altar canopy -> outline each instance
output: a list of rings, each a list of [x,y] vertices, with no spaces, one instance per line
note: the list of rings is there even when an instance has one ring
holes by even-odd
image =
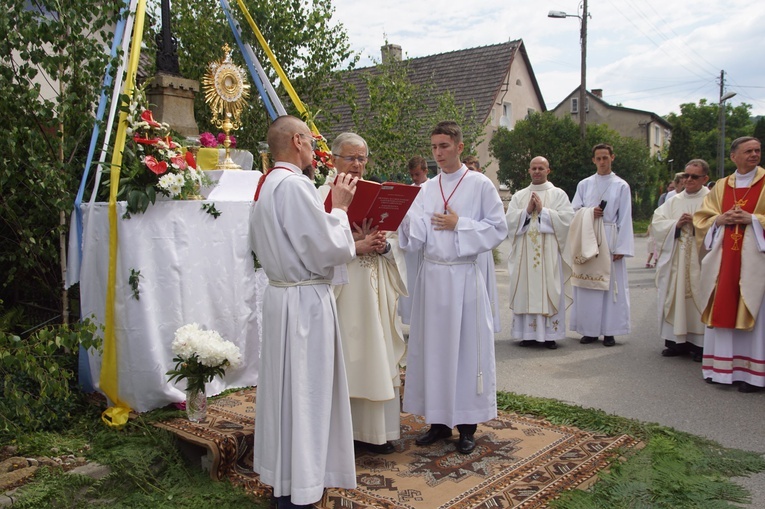
[[[206,328],[217,330],[222,337],[239,345],[245,366],[206,386],[214,394],[227,388],[256,385],[259,338],[258,297],[267,282],[261,271],[255,271],[248,238],[249,209],[260,172],[238,172],[216,176],[220,185],[206,192],[207,201],[159,201],[143,213],[125,219],[126,203],[117,201],[127,130],[126,111],[119,112],[120,95],[133,98],[146,10],[146,0],[122,0],[123,17],[116,25],[111,51],[112,59],[121,52],[123,58],[115,73],[107,67],[85,168],[72,213],[66,287],[80,282],[82,318],[92,318],[103,327],[104,343],[102,353],[80,351],[80,383],[86,391],[97,389],[107,395],[113,407],[104,412],[104,421],[119,428],[131,408],[142,412],[184,399],[182,392],[167,382],[166,371],[173,366],[171,345],[176,328],[194,322]],[[250,45],[243,42],[240,26],[231,14],[229,0],[218,0],[270,119],[287,113]],[[309,114],[255,23],[242,0],[236,0],[238,6],[298,112],[305,116],[323,151],[329,150]],[[95,202],[103,167],[110,167],[109,202]],[[97,168],[90,203],[82,202],[91,167]],[[243,166],[252,167],[252,154],[242,150]],[[108,104],[110,109],[103,135],[99,132]],[[213,205],[219,217],[202,209],[203,204]],[[94,157],[97,143],[101,142],[100,157]],[[112,129],[115,122],[117,127],[112,142]],[[112,87],[112,74],[118,77]],[[106,161],[111,150],[111,163]]]

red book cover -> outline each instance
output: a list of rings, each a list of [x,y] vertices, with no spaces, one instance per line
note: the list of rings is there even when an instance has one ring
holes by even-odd
[[[395,231],[399,226],[420,190],[417,186],[391,182],[379,183],[373,181],[359,180],[356,187],[356,191],[348,211],[349,223],[361,226],[365,219],[372,219],[371,227],[377,227],[381,231]],[[332,206],[332,197],[331,190],[325,201],[325,210],[330,213]]]

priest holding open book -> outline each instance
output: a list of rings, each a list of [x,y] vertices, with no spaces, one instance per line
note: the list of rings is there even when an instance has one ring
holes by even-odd
[[[386,186],[370,182],[369,191],[355,195],[349,211],[349,220],[354,231],[355,257],[347,266],[347,284],[334,286],[338,310],[339,323],[350,396],[354,439],[357,447],[376,454],[388,454],[396,451],[391,441],[400,438],[400,381],[398,364],[407,349],[396,313],[397,298],[406,293],[405,270],[399,271],[404,265],[403,255],[395,238],[388,236],[384,230],[388,216],[381,221],[379,216],[366,216],[371,205]],[[343,133],[336,137],[331,147],[333,163],[339,174],[349,173],[362,181],[368,159],[368,148],[364,139],[353,133]],[[320,187],[323,200],[329,196],[329,186]],[[362,212],[354,218],[351,208]],[[370,226],[374,221],[378,226]]]

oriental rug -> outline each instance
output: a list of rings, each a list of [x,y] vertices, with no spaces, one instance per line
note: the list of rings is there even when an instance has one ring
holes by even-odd
[[[389,455],[374,455],[360,449],[356,451],[357,490],[328,489],[317,507],[323,509],[352,509],[370,507],[390,509],[475,508],[542,508],[564,491],[589,485],[613,457],[636,445],[637,441],[629,436],[605,436],[571,427],[557,426],[543,420],[503,412],[494,420],[479,425],[476,434],[476,449],[466,456],[456,451],[456,430],[454,439],[438,442],[430,447],[417,447],[413,440],[428,428],[419,416],[401,413],[401,439],[394,441],[396,452]],[[207,422],[195,424],[182,419],[174,419],[157,425],[175,433],[185,440],[208,448],[213,456],[211,474],[214,479],[228,478],[251,493],[265,497],[270,496],[270,488],[260,483],[257,475],[252,472],[252,455],[255,391],[253,387],[210,402]]]

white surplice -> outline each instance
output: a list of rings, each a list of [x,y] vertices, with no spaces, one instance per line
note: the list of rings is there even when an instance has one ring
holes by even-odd
[[[290,496],[294,504],[311,504],[322,498],[324,487],[356,488],[351,413],[335,300],[330,284],[335,266],[346,264],[353,259],[355,248],[346,213],[338,208],[327,214],[311,181],[293,165],[278,161],[269,175],[253,208],[250,220],[250,233],[252,246],[269,279],[263,302],[263,336],[255,419],[254,468],[263,483],[273,486],[275,496]]]
[[[705,327],[701,319],[701,314],[706,303],[702,302],[699,290],[699,283],[701,277],[699,251],[692,223],[684,225],[677,234],[677,223],[681,216],[686,213],[692,216],[702,203],[709,190],[703,186],[696,194],[690,195],[684,190],[655,210],[649,230],[656,240],[658,252],[656,278],[656,284],[658,291],[658,314],[660,335],[662,339],[672,341],[679,344],[688,343],[702,347]]]
[[[508,269],[510,277],[510,307],[513,311],[512,338],[523,340],[534,340],[540,342],[562,339],[566,336],[565,317],[566,308],[571,302],[571,288],[567,283],[572,270],[562,257],[570,225],[574,213],[567,195],[564,191],[547,182],[539,185],[532,185],[514,194],[508,206],[506,217],[511,247],[508,262]],[[543,205],[541,213],[527,214],[527,207],[533,191],[538,195]]]
[[[406,389],[404,393],[404,411],[424,416],[426,422],[451,426],[484,422],[497,416],[493,321],[491,306],[483,275],[477,267],[477,256],[498,246],[507,235],[503,206],[495,187],[483,174],[469,170],[464,166],[452,174],[443,173],[425,183],[399,230],[400,245],[407,251],[422,249],[424,258],[412,292],[412,312],[407,363]],[[435,230],[431,222],[432,214],[445,212],[444,198],[450,197],[448,205],[460,217],[455,230]]]
[[[590,337],[624,335],[630,333],[630,305],[626,261],[624,258],[612,262],[608,292],[574,286],[570,328],[582,335]],[[597,207],[603,200],[607,201],[603,217],[609,249],[612,255],[620,254],[629,257],[634,256],[634,244],[631,209],[631,195],[629,185],[614,173],[606,175],[595,174],[579,182],[572,204],[574,211],[584,207]]]
[[[400,438],[400,387],[399,362],[407,349],[396,313],[396,304],[399,295],[406,292],[405,284],[398,270],[398,264],[403,263],[403,256],[394,238],[389,238],[391,250],[383,255],[375,253],[360,255],[347,265],[348,275],[348,284],[335,287],[342,343],[351,401],[354,439],[367,443],[380,444]]]

